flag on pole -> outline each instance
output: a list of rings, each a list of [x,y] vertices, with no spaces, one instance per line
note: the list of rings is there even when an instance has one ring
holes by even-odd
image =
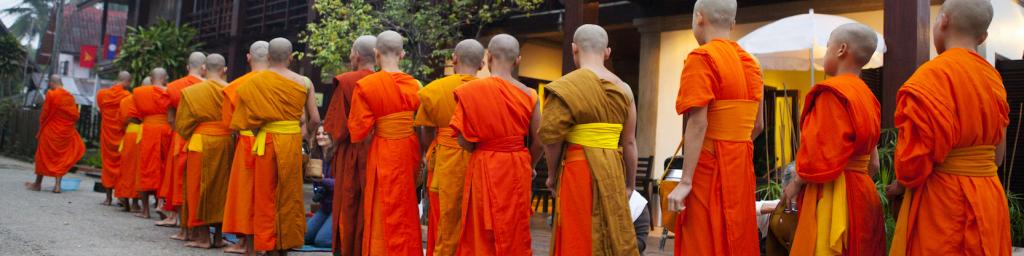
[[[79,65],[84,68],[92,68],[96,62],[96,58],[97,46],[93,45],[80,45],[80,56]]]
[[[116,58],[116,56],[119,52],[121,45],[121,37],[113,35],[108,35],[106,39],[106,43],[104,49],[104,55],[106,60],[112,60]]]

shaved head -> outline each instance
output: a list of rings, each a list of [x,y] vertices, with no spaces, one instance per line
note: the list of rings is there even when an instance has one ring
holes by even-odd
[[[191,69],[196,69],[200,68],[204,65],[206,61],[206,57],[203,53],[199,52],[192,52],[189,57],[188,62],[188,68]]]
[[[371,64],[375,63],[374,48],[376,47],[377,41],[375,36],[368,35],[364,35],[357,38],[352,44],[351,51],[357,56],[364,62]]]
[[[150,76],[146,76],[142,81],[142,85],[148,85],[152,84],[151,78]]]
[[[398,33],[394,31],[388,30],[379,34],[376,38],[376,45],[375,47],[381,55],[400,55],[403,51],[403,37]]]
[[[63,86],[60,75],[55,74],[53,74],[49,76],[49,80],[48,85],[49,88],[53,88],[58,85]]]
[[[694,13],[701,13],[706,21],[710,24],[716,27],[725,28],[731,27],[735,22],[737,6],[736,0],[697,0],[694,6]]]
[[[269,55],[269,43],[265,41],[260,40],[253,43],[250,47],[249,51],[250,61],[253,62],[267,62]]]
[[[840,26],[833,30],[830,36],[829,43],[841,44],[845,43],[847,46],[847,50],[854,58],[857,64],[863,66],[869,62],[877,47],[877,35],[875,31],[865,25],[858,23],[848,23]]]
[[[598,53],[603,53],[608,47],[608,36],[606,31],[601,26],[590,24],[586,24],[581,26],[576,30],[573,38],[573,42],[581,52]]]
[[[460,64],[479,69],[483,64],[483,59],[485,51],[481,43],[473,39],[467,39],[460,42],[455,46],[454,53],[458,58]]]
[[[222,55],[214,53],[207,56],[206,67],[208,71],[214,72],[218,72],[226,66],[226,62],[224,57]]]
[[[269,42],[268,47],[269,57],[270,63],[275,63],[279,64],[283,63],[287,63],[290,59],[292,52],[292,45],[290,41],[284,38],[279,37],[274,39]]]
[[[126,71],[120,71],[122,72],[118,72],[118,81],[124,82],[128,82],[128,80],[131,80],[131,73],[129,73]]]
[[[506,34],[500,34],[491,38],[488,46],[488,50],[490,55],[494,61],[513,64],[519,56],[520,47],[517,39],[510,35]]]
[[[159,68],[154,68],[150,73],[150,78],[152,83],[155,84],[163,84],[166,80],[168,75],[166,70],[161,67],[157,67]],[[204,63],[205,61],[205,55],[204,57]]]
[[[949,23],[948,25],[951,30],[967,36],[981,37],[987,35],[987,30],[993,18],[993,8],[989,0],[946,0],[941,7],[940,14],[945,15]]]

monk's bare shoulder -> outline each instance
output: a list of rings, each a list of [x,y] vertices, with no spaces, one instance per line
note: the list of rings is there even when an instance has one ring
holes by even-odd
[[[516,86],[525,93],[529,95],[536,95],[536,90],[529,87],[517,80],[513,79],[508,81],[509,82]]]
[[[619,87],[624,93],[624,94],[628,96],[630,100],[634,100],[634,96],[632,93],[632,88],[628,84],[621,80],[618,76],[611,72],[606,70],[600,70],[598,71],[593,71],[599,78],[603,80],[611,83]]]

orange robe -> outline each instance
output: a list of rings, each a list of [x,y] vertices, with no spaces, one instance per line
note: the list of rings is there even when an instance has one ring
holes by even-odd
[[[497,77],[491,77],[468,82],[454,91],[457,103],[456,110],[449,124],[456,135],[476,144],[467,167],[462,209],[462,234],[457,249],[457,255],[532,255],[529,227],[532,162],[530,154],[524,144],[529,131],[533,112],[537,103],[535,91],[528,94],[512,84]]]
[[[248,235],[253,234],[253,222],[254,164],[252,154],[252,147],[254,134],[250,131],[238,134],[232,159],[230,174],[228,182],[226,195],[227,199],[224,205],[224,213],[222,227],[225,233]],[[237,104],[238,98],[237,89],[260,71],[246,73],[247,74],[232,81],[228,86],[223,89],[224,99],[222,105],[222,120],[229,125]]]
[[[335,150],[330,163],[335,181],[333,205],[332,232],[333,250],[341,255],[361,255],[364,216],[363,211],[363,190],[366,179],[366,160],[369,143],[352,143],[349,137],[348,124],[348,117],[353,93],[358,81],[364,77],[374,72],[369,70],[358,70],[337,75],[334,80],[335,87],[323,124],[325,130],[334,141]]]
[[[79,161],[85,152],[85,146],[76,128],[76,123],[79,117],[79,110],[74,97],[63,88],[48,90],[40,116],[40,129],[37,135],[38,143],[35,155],[35,173],[38,175],[54,177],[62,177],[69,171],[71,167]]]
[[[250,150],[255,150],[253,176],[254,185],[253,222],[254,248],[259,251],[284,250],[303,246],[306,226],[302,187],[303,182],[302,149],[301,129],[298,124],[304,111],[308,88],[272,71],[264,71],[254,75],[235,90],[238,98],[236,108],[231,119],[230,128],[234,130],[260,129],[265,135],[265,141],[254,140],[254,147]],[[279,126],[286,126],[286,128],[275,129]]]
[[[812,87],[806,98],[801,120],[800,145],[796,160],[796,169],[799,176],[807,182],[799,204],[799,220],[790,255],[811,255],[818,251],[847,255],[884,255],[885,246],[884,223],[879,195],[867,169],[871,154],[876,147],[880,131],[880,106],[875,96],[861,79],[854,75],[840,75],[825,80]],[[845,186],[845,202],[836,197],[843,194],[833,190]],[[838,216],[832,210],[844,208],[848,211]],[[833,237],[822,235],[824,231],[844,235]],[[846,204],[838,208],[830,204]],[[828,241],[820,244],[816,247],[817,241]]]
[[[907,187],[889,255],[1010,255],[1011,245],[1009,212],[1004,190],[996,173],[995,146],[1004,141],[1005,130],[1009,122],[1007,97],[1000,75],[982,56],[961,48],[954,48],[946,51],[920,67],[898,91],[894,122],[899,131],[894,161],[896,176],[900,183]]]
[[[135,188],[136,179],[139,163],[139,153],[138,132],[133,132],[126,128],[119,146],[121,157],[120,175],[115,186],[115,191],[114,196],[120,198],[138,198],[139,195]],[[119,121],[126,126],[132,125],[137,126],[141,118],[135,104],[134,96],[130,94],[124,97],[120,103],[119,112]]]
[[[380,71],[360,79],[353,93],[352,106],[348,119],[348,126],[352,142],[361,144],[373,131],[373,136],[367,159],[365,191],[363,200],[365,217],[362,255],[422,255],[421,234],[418,218],[415,175],[419,169],[420,159],[419,142],[413,130],[413,112],[419,107],[419,99],[416,94],[420,87],[418,81],[406,74]]]
[[[702,150],[693,178],[691,192],[684,202],[686,209],[678,217],[676,226],[675,255],[759,255],[759,235],[756,222],[755,201],[755,181],[753,173],[753,146],[750,138],[762,96],[763,86],[758,65],[754,59],[734,42],[719,39],[715,39],[691,52],[685,62],[676,103],[676,113],[684,114],[696,107],[707,107],[707,128]]]
[[[124,134],[125,125],[119,114],[120,101],[132,93],[124,89],[125,84],[119,83],[108,88],[99,90],[96,96],[96,100],[101,116],[100,144],[102,161],[102,166],[101,179],[103,186],[109,189],[113,189],[117,181],[121,164],[121,155],[119,151],[120,142]]]
[[[172,211],[184,203],[184,172],[186,161],[186,157],[181,153],[185,152],[184,148],[186,144],[184,139],[178,133],[172,133],[170,148],[167,152],[169,154],[166,159],[163,183],[158,194],[161,198],[165,198],[169,203],[164,204],[164,210]],[[184,76],[167,84],[167,95],[170,108],[177,108],[180,102],[182,92],[185,88],[203,81],[200,77],[189,75]]]
[[[137,87],[133,92],[134,100],[142,120],[142,136],[139,146],[139,157],[137,177],[135,189],[140,192],[156,192],[160,187],[164,174],[166,157],[170,147],[172,130],[168,122],[167,112],[168,108],[168,99],[166,91],[162,88],[151,85]]]
[[[213,80],[207,80],[184,90],[182,99],[176,112],[175,123],[175,131],[184,138],[188,138],[187,146],[186,189],[185,189],[188,220],[188,227],[221,223],[223,219],[233,150],[232,131],[223,120],[222,104],[224,97],[222,92],[225,85]]]
[[[631,92],[623,91],[620,86],[602,79],[589,69],[578,69],[545,86],[546,94],[543,119],[539,136],[544,145],[564,141],[568,145],[563,157],[564,166],[557,181],[558,197],[556,209],[552,245],[552,255],[638,255],[637,238],[630,213],[626,187],[623,153],[620,149],[619,138],[633,102]],[[593,129],[587,132],[587,125],[599,125],[618,128]],[[609,137],[607,145],[597,141],[586,141],[599,137]],[[590,136],[578,135],[589,132]]]
[[[418,92],[421,104],[414,122],[416,126],[436,127],[435,138],[426,154],[428,169],[428,195],[430,202],[427,245],[427,255],[453,255],[461,235],[459,228],[460,224],[463,191],[465,184],[465,171],[470,158],[470,152],[459,146],[457,140],[453,135],[453,130],[448,126],[455,110],[454,90],[465,83],[477,79],[473,76],[456,74],[433,81]]]

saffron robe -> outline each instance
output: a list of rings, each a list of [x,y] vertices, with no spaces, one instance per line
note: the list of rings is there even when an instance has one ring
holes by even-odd
[[[165,198],[170,204],[164,204],[165,210],[173,210],[184,203],[184,171],[186,163],[186,156],[183,156],[185,141],[179,134],[172,132],[171,139],[171,147],[168,151],[168,155],[166,159],[163,183],[158,194],[161,198]],[[203,81],[201,78],[187,74],[186,76],[170,82],[167,85],[167,93],[170,107],[176,109],[180,103],[182,92],[185,88]]]
[[[1004,140],[1005,130],[1009,122],[1007,97],[1000,75],[982,56],[961,48],[953,48],[946,51],[920,67],[898,91],[894,124],[899,131],[894,163],[897,180],[907,188],[896,229],[889,255],[1010,255],[1011,245],[1009,212],[1004,190],[996,173],[994,147]],[[982,149],[973,154],[971,149]]]
[[[134,100],[142,120],[142,137],[139,143],[139,157],[137,177],[135,189],[140,192],[156,192],[160,187],[164,175],[166,158],[170,148],[172,129],[168,123],[167,113],[169,101],[165,90],[153,85],[137,87],[133,92]]]
[[[247,235],[253,234],[254,172],[255,163],[252,154],[254,135],[249,130],[246,134],[238,133],[230,169],[230,175],[228,181],[222,226],[224,232],[229,233]],[[230,82],[228,86],[223,89],[222,114],[222,120],[229,126],[238,101],[237,89],[261,71],[252,71]]]
[[[120,198],[138,198],[139,195],[135,188],[136,179],[139,163],[139,155],[138,132],[126,128],[119,146],[121,157],[120,175],[115,186],[114,196]],[[126,126],[133,125],[138,126],[141,119],[135,104],[133,95],[130,94],[121,100],[119,110],[119,121]]]
[[[124,135],[125,125],[119,114],[120,104],[121,100],[131,94],[131,93],[124,89],[125,84],[119,83],[108,88],[99,90],[96,96],[96,101],[101,117],[100,146],[102,162],[101,181],[104,187],[108,189],[114,189],[119,173],[119,169],[121,165],[121,156],[119,149],[121,140]]]
[[[366,179],[366,160],[370,142],[352,143],[349,136],[348,119],[353,93],[358,81],[364,77],[374,72],[366,69],[343,73],[335,77],[334,81],[335,87],[324,120],[324,129],[331,137],[334,142],[334,153],[330,160],[332,174],[335,179],[335,184],[333,197],[332,240],[333,250],[341,255],[361,255],[364,216],[363,201],[364,187]]]
[[[373,136],[367,158],[365,191],[363,202],[365,216],[362,255],[422,255],[421,230],[418,221],[415,175],[419,169],[420,161],[419,141],[413,130],[413,113],[419,105],[419,99],[416,94],[420,87],[418,81],[405,73],[380,71],[360,79],[353,93],[352,106],[348,119],[348,127],[353,144],[363,142],[373,131]]]
[[[264,143],[259,147],[265,147],[263,155],[254,155],[253,179],[254,183],[253,223],[254,248],[259,251],[284,250],[303,246],[306,226],[302,187],[303,183],[302,148],[301,128],[296,127],[286,132],[267,131]],[[236,108],[231,119],[230,128],[234,130],[247,130],[256,129],[282,122],[298,123],[304,111],[307,97],[307,86],[299,84],[273,71],[264,71],[256,74],[236,88],[237,97]]]
[[[62,177],[81,159],[85,151],[85,146],[76,128],[76,124],[79,117],[79,109],[73,96],[63,88],[56,88],[48,91],[40,114],[40,128],[36,137],[38,141],[35,157],[35,174],[52,177]]]
[[[791,255],[811,255],[817,252],[826,252],[835,255],[884,255],[885,246],[884,223],[879,195],[867,168],[869,159],[877,144],[880,132],[880,105],[872,92],[860,78],[854,75],[846,74],[830,78],[815,85],[806,96],[805,103],[801,116],[800,145],[796,160],[796,172],[806,183],[799,201],[799,220],[795,237],[790,251]],[[844,194],[837,191],[825,194],[826,190],[838,189],[845,186],[845,200],[834,196]],[[846,209],[845,213],[834,213],[840,209]],[[838,207],[831,204],[844,204]]]
[[[186,186],[186,201],[189,226],[217,224],[222,222],[231,167],[233,148],[232,132],[223,120],[222,103],[224,99],[222,90],[225,85],[213,80],[208,80],[185,89],[182,93],[182,99],[176,111],[175,131],[184,138],[189,138],[187,147]]]
[[[524,144],[525,138],[530,132],[530,124],[537,102],[536,93],[532,91],[528,94],[515,85],[495,76],[468,82],[455,90],[456,110],[449,124],[456,136],[461,135],[466,141],[477,143],[467,166],[462,208],[462,234],[457,249],[457,255],[532,255],[529,228],[532,165],[530,153]]]
[[[593,72],[587,69],[578,69],[545,86],[545,99],[543,119],[539,136],[543,143],[550,144],[565,140],[569,148],[563,155],[564,166],[557,184],[558,194],[552,243],[552,255],[637,255],[636,235],[630,212],[625,184],[623,155],[616,138],[613,148],[585,146],[567,141],[567,138],[577,125],[600,123],[623,125],[627,119],[633,100],[631,92],[623,91],[618,85],[600,78]],[[602,134],[619,138],[621,129],[613,134]]]
[[[431,82],[418,93],[421,103],[414,122],[416,126],[436,127],[435,138],[426,154],[428,169],[428,195],[430,202],[430,207],[428,215],[428,230],[427,255],[442,255],[449,256],[455,254],[455,249],[461,236],[460,223],[463,191],[465,184],[465,171],[471,154],[459,146],[457,140],[453,135],[453,130],[448,126],[455,110],[454,90],[465,83],[476,79],[474,76],[455,74]]]
[[[756,221],[755,202],[755,182],[753,172],[753,147],[750,136],[757,113],[757,105],[761,100],[763,88],[758,63],[735,42],[720,39],[716,39],[690,52],[684,64],[676,104],[676,113],[685,114],[692,108],[708,106],[707,130],[699,160],[693,176],[692,191],[684,202],[686,209],[679,214],[676,226],[675,255],[757,255],[759,251],[759,235]]]

